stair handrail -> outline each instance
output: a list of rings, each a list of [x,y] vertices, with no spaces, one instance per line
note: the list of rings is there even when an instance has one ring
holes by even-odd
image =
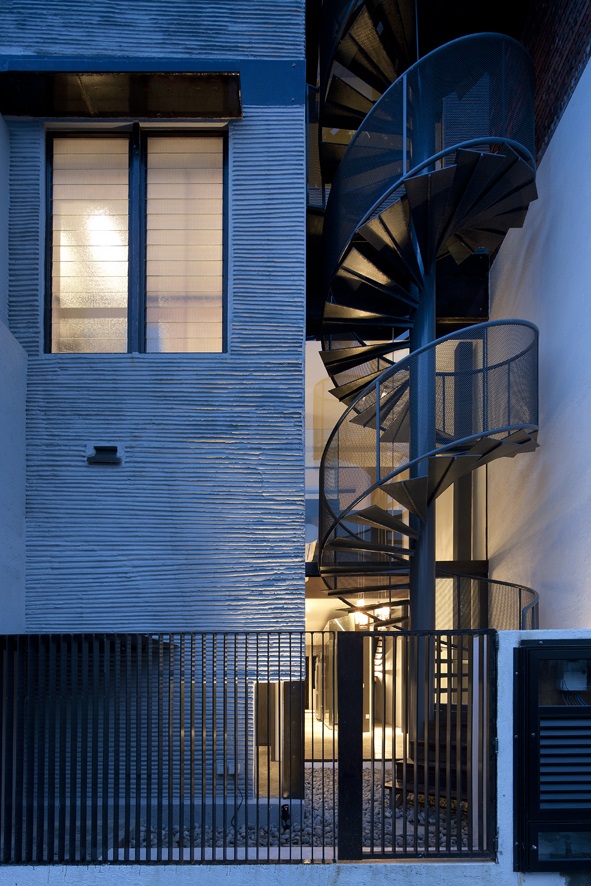
[[[325,283],[327,292],[332,279],[355,233],[406,180],[460,149],[484,145],[508,145],[535,169],[535,151],[533,125],[533,66],[528,53],[520,43],[507,35],[495,33],[479,33],[461,37],[433,50],[413,64],[385,91],[368,113],[349,145],[333,180],[326,210],[324,226],[327,258]],[[496,93],[499,105],[489,102],[488,131],[481,114],[474,119],[474,137],[456,138],[439,150],[433,149],[437,121],[444,118],[444,100],[462,89],[460,71],[470,71],[472,89],[487,73],[487,47],[494,47],[499,87]],[[412,80],[423,80],[420,85],[421,103],[431,105],[429,113],[417,114],[415,122],[420,119],[422,127],[409,130],[407,117]],[[457,55],[458,76],[451,78],[455,82],[440,99],[441,109],[435,108],[436,98],[433,93],[444,81],[451,61]],[[363,177],[386,165],[388,171],[377,187],[359,186],[357,166],[363,170]],[[376,140],[379,135],[390,139],[381,155]],[[424,81],[431,65],[436,67],[428,81],[434,84],[430,94]],[[391,141],[399,133],[401,149],[395,149]],[[347,187],[347,180],[356,176],[358,183]],[[388,163],[375,161],[375,157],[388,158]],[[434,129],[426,138],[425,127]],[[355,209],[347,205],[353,201]],[[389,112],[390,106],[397,114]]]

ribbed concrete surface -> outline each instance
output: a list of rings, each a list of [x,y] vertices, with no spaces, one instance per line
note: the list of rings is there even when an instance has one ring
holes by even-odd
[[[17,55],[146,56],[214,58],[218,57],[281,58],[304,55],[304,0],[187,0],[170,0],[166,3],[149,0],[104,0],[100,3],[89,3],[85,0],[5,0],[0,7],[0,53]]]
[[[229,192],[229,353],[218,355],[42,355],[40,320],[43,252],[38,241],[43,219],[43,151],[41,126],[27,123],[13,125],[10,264],[10,314],[12,331],[29,353],[28,408],[28,489],[27,629],[33,631],[303,628],[303,367],[305,190],[303,110],[291,108],[246,108],[244,119],[233,124],[230,135]],[[116,444],[124,449],[124,463],[116,468],[86,465],[88,445]]]

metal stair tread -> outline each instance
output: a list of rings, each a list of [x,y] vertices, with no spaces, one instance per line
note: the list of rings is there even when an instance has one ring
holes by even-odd
[[[369,384],[383,373],[383,369],[361,377],[356,380],[328,390],[334,396],[342,402],[346,404],[351,401]]]
[[[404,507],[424,521],[427,508],[428,476],[399,481],[396,481],[385,484],[379,487],[385,492],[397,501]]]
[[[384,344],[372,345],[363,345],[358,347],[340,348],[320,351],[320,355],[327,369],[332,372],[337,372],[356,367],[375,357],[384,357],[386,354],[408,349],[408,343],[401,343],[389,342]],[[335,371],[335,366],[340,367]]]
[[[328,91],[323,104],[323,125],[343,129],[357,129],[374,104],[370,99],[350,83],[338,76],[332,76],[329,84]]]
[[[410,432],[409,411],[410,413],[410,402],[408,398],[398,411],[393,420],[389,422],[381,434],[380,439],[380,443],[409,442]],[[390,409],[386,418],[391,419],[392,409]],[[382,424],[384,420],[382,417]]]
[[[397,388],[388,392],[386,396],[380,402],[380,417],[382,422],[386,419],[401,399],[408,391],[408,378],[402,380]],[[375,397],[374,402],[368,407],[362,409],[355,417],[351,419],[352,423],[361,425],[365,427],[375,427],[376,414]]]
[[[387,243],[389,238],[391,248],[395,250],[396,255],[415,284],[420,287],[423,279],[423,273],[414,244],[414,230],[407,202],[406,200],[398,200],[360,228],[358,232],[372,243],[371,236],[377,242],[381,241]],[[384,241],[384,234],[388,239]]]
[[[366,311],[358,308],[353,308],[333,303],[326,303],[324,311],[324,320],[330,323],[341,322],[350,325],[353,323],[365,323],[373,325],[398,326],[412,325],[400,321],[398,317]]]
[[[392,59],[392,53],[387,51],[380,36],[376,30],[368,9],[362,6],[348,33],[339,45],[335,58],[342,64],[379,92],[383,92],[397,78],[397,71]],[[357,51],[357,58],[351,58],[351,47]]]
[[[459,229],[476,211],[481,212],[488,195],[492,190],[497,181],[502,175],[507,165],[507,161],[504,155],[484,152],[477,154],[476,163],[470,158],[468,166],[470,173],[468,180],[463,183],[463,188],[455,209],[454,229]]]
[[[341,537],[330,540],[327,545],[327,548],[365,551],[369,552],[382,553],[400,559],[403,557],[410,557],[413,553],[412,549],[394,545],[389,545],[376,542],[367,541],[358,537]]]
[[[417,305],[417,301],[395,283],[388,284],[379,282],[363,274],[343,265],[339,269],[331,284],[331,290],[336,302],[341,303],[354,299],[357,304],[363,303],[365,308],[378,313],[385,313],[396,316],[400,322],[406,322],[412,327],[412,313]]]
[[[407,583],[396,586],[390,587],[385,586],[365,585],[353,588],[347,588],[327,589],[327,596],[343,596],[356,595],[360,593],[376,593],[385,592],[389,594],[388,605],[390,605],[390,596],[393,591],[408,592],[410,589],[410,585]],[[398,602],[394,600],[392,606]],[[370,578],[373,576],[366,576]]]
[[[406,535],[411,538],[415,538],[419,535],[415,530],[411,529],[400,517],[393,515],[377,505],[371,505],[361,510],[353,512],[347,515],[347,519],[351,522],[383,528],[389,529]]]

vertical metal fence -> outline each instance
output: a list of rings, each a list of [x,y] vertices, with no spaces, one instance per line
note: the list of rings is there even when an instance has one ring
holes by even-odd
[[[492,812],[493,644],[491,632],[415,633],[275,633],[34,635],[1,637],[0,804],[0,860],[4,863],[200,863],[332,861],[340,858],[491,855]]]
[[[494,708],[495,665],[494,632],[486,631],[447,632],[353,633],[338,635],[339,679],[339,732],[348,741],[348,760],[342,760],[339,746],[339,812],[347,817],[339,820],[339,858],[452,857],[491,857],[494,853],[495,763],[493,750],[495,725]],[[364,674],[365,691],[351,677],[345,664]],[[351,766],[351,758],[358,756],[362,747],[363,766]],[[360,814],[358,798],[363,797]]]

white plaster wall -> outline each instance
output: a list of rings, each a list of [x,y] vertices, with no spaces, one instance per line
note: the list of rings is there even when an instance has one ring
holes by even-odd
[[[0,318],[0,554],[0,624],[2,633],[24,632],[25,582],[25,461],[26,447],[25,424],[26,382],[27,361],[25,353]]]
[[[502,871],[497,864],[434,862],[425,861],[418,863],[394,862],[321,865],[268,865],[143,867],[128,865],[112,865],[101,867],[15,867],[0,869],[0,886],[97,886],[169,886],[209,886],[213,882],[230,886],[283,886],[287,882],[292,886],[381,886],[386,882],[391,882],[397,886],[514,886],[552,886],[565,883],[575,886],[586,886],[590,881],[573,877],[570,881],[559,874],[522,875]]]
[[[589,159],[591,147],[591,66],[587,67],[540,165],[538,176],[539,199],[531,206],[523,230],[510,231],[493,266],[491,282],[491,318],[516,317],[533,321],[540,328],[540,449],[532,454],[493,463],[489,469],[489,554],[492,578],[522,582],[540,591],[542,627],[591,627],[591,178]]]

